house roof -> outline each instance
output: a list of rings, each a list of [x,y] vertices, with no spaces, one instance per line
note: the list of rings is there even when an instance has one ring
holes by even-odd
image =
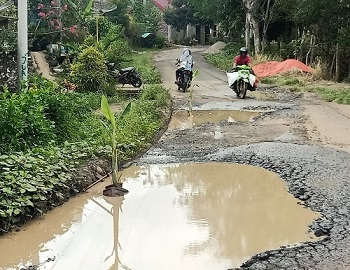
[[[161,10],[164,11],[165,8],[171,6],[171,4],[172,0],[152,0],[155,5]]]

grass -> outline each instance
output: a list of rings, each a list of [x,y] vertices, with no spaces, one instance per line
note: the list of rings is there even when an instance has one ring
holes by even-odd
[[[215,53],[206,55],[205,57],[206,61],[213,65],[222,70],[227,71],[232,69],[232,62],[235,55],[227,53],[228,52],[218,52],[220,53]]]
[[[342,90],[337,89],[322,87],[306,87],[305,89],[306,91],[319,94],[325,101],[331,102],[335,102],[339,104],[345,104],[350,105],[350,89],[340,89]]]
[[[131,61],[132,65],[136,67],[139,72],[141,73],[141,77],[144,83],[151,84],[158,84],[162,83],[161,76],[160,72],[155,67],[153,58],[154,56],[154,51],[145,51],[141,53],[137,53],[133,54]],[[125,63],[125,65],[129,65],[131,63],[127,62],[129,63]]]

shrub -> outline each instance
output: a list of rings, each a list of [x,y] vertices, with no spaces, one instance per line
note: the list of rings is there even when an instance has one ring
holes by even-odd
[[[96,48],[92,47],[88,47],[81,52],[78,56],[77,60],[72,66],[72,70],[70,75],[71,79],[78,87],[78,91],[85,92],[103,92],[106,86],[107,76],[107,68],[105,64],[105,60],[103,54],[99,52]]]
[[[71,142],[85,140],[91,140],[95,141],[105,137],[105,130],[102,125],[97,116],[93,111],[99,107],[100,95],[93,93],[86,94],[78,93],[47,93],[43,98],[47,104],[46,115],[54,124],[54,130],[57,135],[58,144],[67,140]]]
[[[104,37],[101,38],[101,46],[103,49],[102,53],[104,53],[106,57],[107,61],[116,63],[119,62],[129,59],[129,55],[131,51],[130,47],[126,40],[125,40],[122,27],[118,25],[112,25],[109,30]]]
[[[166,43],[166,39],[164,35],[159,34],[157,35],[156,36],[154,42],[154,47],[160,49],[165,47]]]
[[[133,55],[132,60],[133,64],[140,72],[142,76],[142,79],[144,83],[153,84],[158,84],[162,82],[160,73],[156,68],[153,63],[153,54],[151,53],[141,53]]]
[[[232,68],[232,61],[234,57],[234,55],[231,55],[225,52],[221,52],[219,53],[215,53],[206,55],[205,58],[208,62],[222,70],[226,70],[225,71],[233,69]]]
[[[47,118],[44,112],[46,104],[41,102],[40,93],[35,91],[29,91],[19,95],[15,94],[2,94],[3,98],[0,102],[0,121],[1,125],[0,134],[0,148],[2,153],[13,151],[20,151],[32,147],[45,145],[56,138],[54,131],[54,123]]]
[[[72,183],[74,173],[77,172],[77,166],[92,155],[94,151],[94,146],[87,143],[79,143],[71,144],[67,143],[60,147],[50,147],[46,149],[37,149],[33,151],[17,152],[7,155],[0,155],[0,234],[6,232],[15,224],[19,224],[34,217],[38,216],[55,206],[59,205],[73,194],[79,191],[75,188],[79,183]]]

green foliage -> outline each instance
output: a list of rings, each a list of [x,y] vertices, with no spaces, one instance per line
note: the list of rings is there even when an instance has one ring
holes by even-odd
[[[40,215],[55,206],[59,205],[73,194],[79,191],[75,188],[80,184],[72,181],[73,175],[77,172],[77,168],[82,162],[92,156],[94,152],[94,145],[87,143],[66,143],[61,147],[51,147],[44,149],[29,150],[0,156],[0,234],[6,232],[15,224],[20,224],[27,220]]]
[[[197,24],[199,19],[195,18],[194,12],[192,6],[189,5],[189,1],[183,0],[175,0],[171,3],[173,7],[169,8],[166,9],[164,13],[164,20],[167,24],[172,26],[178,31],[185,30],[188,24]]]
[[[163,86],[159,84],[156,84],[152,85],[146,85],[143,90],[140,99],[142,101],[149,101],[154,103],[154,107],[159,108],[163,108],[169,106],[170,97],[169,92],[165,90]]]
[[[307,91],[320,94],[323,99],[329,102],[335,102],[341,104],[350,104],[350,91],[349,89],[343,90],[339,90],[330,88],[320,87],[316,87],[314,88],[306,88]]]
[[[57,136],[57,142],[61,143],[65,141],[74,141],[89,140],[105,142],[107,135],[97,116],[93,111],[99,107],[99,102],[100,96],[93,93],[84,94],[80,93],[55,93],[47,92],[43,99],[47,105],[46,113],[46,117],[54,123],[54,131]]]
[[[150,1],[149,1],[144,6],[143,1],[137,0],[139,1],[134,1],[133,6],[133,17],[136,23],[142,24],[145,26],[144,31],[147,32],[151,32],[155,34],[158,34],[160,27],[160,26],[162,19],[162,14],[160,10]]]
[[[165,88],[160,85],[147,85],[144,89],[139,99],[132,103],[130,111],[127,116],[120,119],[116,132],[116,139],[122,160],[129,159],[146,146],[147,143],[152,139],[154,135],[161,127],[164,122],[165,117],[164,112],[167,107],[169,107],[170,99],[170,94]]]
[[[83,92],[103,92],[106,87],[107,77],[107,68],[105,64],[105,60],[103,54],[93,47],[88,47],[81,52],[78,56],[76,62],[72,65],[71,70],[72,70],[70,75],[71,79],[78,87],[78,91]]]
[[[227,53],[228,52],[221,52],[219,53],[207,54],[205,57],[206,60],[210,63],[222,70],[223,70],[227,71],[232,69],[232,65],[233,59],[235,56],[235,55]]]
[[[100,42],[101,42],[102,47],[101,45],[104,54],[108,62],[118,63],[128,59],[131,52],[130,46],[124,37],[123,28],[120,26],[116,25],[112,25],[109,29],[105,36],[102,37]]]
[[[144,83],[153,84],[157,84],[161,83],[161,77],[160,73],[156,68],[153,63],[153,53],[151,52],[143,52],[145,53],[140,53],[132,55],[132,62],[135,67],[139,70],[142,75],[142,79]],[[126,66],[129,63],[125,63]]]
[[[53,131],[54,123],[47,118],[44,112],[45,110],[45,104],[41,103],[40,93],[34,91],[22,93],[21,95],[13,94],[6,92],[2,95],[2,99],[0,101],[0,121],[1,125],[0,134],[0,147],[2,154],[11,151],[18,151],[23,150],[29,147],[40,146],[45,145],[56,138],[56,136]]]

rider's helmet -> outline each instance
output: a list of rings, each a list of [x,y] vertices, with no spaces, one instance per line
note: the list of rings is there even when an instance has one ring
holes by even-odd
[[[241,54],[239,55],[246,56],[248,53],[248,49],[246,47],[242,47],[239,52]]]

